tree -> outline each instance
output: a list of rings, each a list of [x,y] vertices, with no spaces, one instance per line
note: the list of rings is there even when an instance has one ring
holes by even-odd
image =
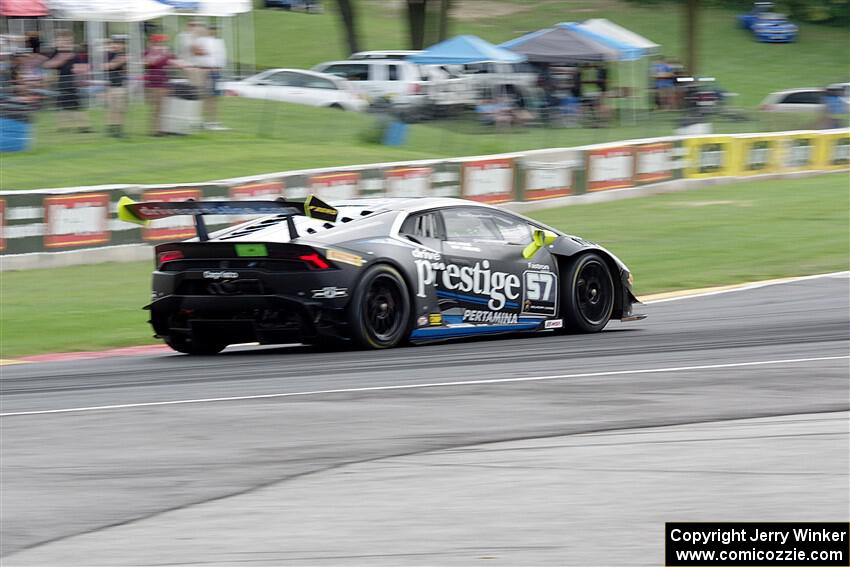
[[[448,38],[451,4],[451,0],[441,0],[438,36],[438,41],[442,41]]]
[[[356,14],[351,0],[337,0],[341,20],[345,34],[345,40],[350,54],[360,51],[356,23]]]
[[[407,12],[411,49],[420,50],[424,48],[427,13],[427,0],[407,0]]]

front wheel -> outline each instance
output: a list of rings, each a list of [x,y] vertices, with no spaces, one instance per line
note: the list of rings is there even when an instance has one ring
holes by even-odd
[[[564,329],[585,333],[599,332],[606,326],[612,314],[615,300],[615,289],[610,269],[602,257],[594,253],[589,253],[580,256],[572,261],[567,270],[562,293],[563,316],[566,324]]]
[[[172,335],[163,340],[169,347],[178,352],[193,355],[213,355],[219,353],[228,345],[224,342],[183,335]]]
[[[406,284],[397,270],[387,265],[375,265],[364,273],[353,295],[349,306],[348,319],[353,340],[362,347],[376,349],[392,348],[404,340],[409,330],[411,303]]]

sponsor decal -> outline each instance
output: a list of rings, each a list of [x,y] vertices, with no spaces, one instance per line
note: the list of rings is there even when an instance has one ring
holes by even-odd
[[[143,239],[147,241],[176,240],[190,238],[196,235],[192,216],[172,216],[172,217],[154,220],[142,230]],[[189,199],[199,200],[203,197],[200,189],[168,189],[147,191],[143,192],[143,201],[150,201],[175,202],[185,201]]]
[[[265,244],[257,243],[240,243],[234,245],[234,249],[238,257],[264,257],[269,255]]]
[[[552,329],[563,328],[563,319],[551,319],[545,321],[544,326],[545,329]]]
[[[588,191],[596,191],[630,187],[634,185],[633,179],[634,175],[634,150],[630,147],[615,147],[609,148],[592,150],[587,153]]]
[[[850,164],[850,138],[835,138],[831,150],[829,157],[829,164],[835,166],[847,165]]]
[[[309,181],[312,194],[316,195],[321,199],[337,200],[342,199],[352,199],[357,197],[359,193],[359,185],[360,175],[356,172],[343,172],[339,173],[323,174],[312,176]]]
[[[421,316],[417,318],[417,326],[422,327],[427,326],[429,323],[429,317],[424,315]]]
[[[428,167],[409,167],[405,168],[392,169],[385,171],[386,185],[386,196],[391,197],[420,197],[427,196],[430,191],[432,170]]]
[[[438,326],[442,325],[443,321],[442,314],[440,313],[431,313],[428,317],[428,321],[429,325],[434,326]]]
[[[573,180],[571,168],[565,164],[555,164],[555,166],[542,167],[542,166],[529,167],[526,171],[525,200],[531,200],[545,199],[573,194],[572,184]]]
[[[785,151],[783,163],[786,168],[805,168],[811,166],[813,159],[813,140],[809,138],[793,138],[785,141]]]
[[[699,146],[698,155],[698,166],[697,168],[699,173],[715,173],[723,170],[725,155],[725,148],[724,144],[718,143],[707,143]]]
[[[326,259],[358,267],[362,266],[365,261],[363,257],[355,254],[333,249],[328,249],[326,252]]]
[[[554,316],[557,312],[557,300],[558,292],[557,277],[552,271],[536,271],[528,270],[523,273],[524,291],[522,305],[522,313]]]
[[[527,267],[531,270],[546,271],[550,271],[550,267],[549,265],[530,262],[528,262]]]
[[[673,156],[674,148],[672,144],[668,142],[660,142],[662,143],[643,144],[636,147],[636,168],[635,177],[636,181],[643,183],[657,182],[672,179],[674,171],[674,161]]]
[[[499,203],[514,200],[514,176],[513,159],[497,159],[470,161],[462,163],[462,197],[471,200],[487,203]]]
[[[515,313],[472,310],[464,310],[463,315],[463,321],[473,323],[500,324],[514,324],[518,323],[518,315]]]
[[[6,221],[5,216],[6,206],[6,202],[4,199],[0,199],[0,251],[5,250],[6,245],[5,238],[5,227]]]
[[[749,172],[759,172],[768,169],[770,162],[771,143],[766,140],[752,141],[747,147],[745,155],[745,170]]]
[[[332,286],[328,286],[323,288],[311,290],[312,298],[317,299],[331,299],[343,297],[347,297],[348,293],[348,288],[340,288]]]
[[[108,228],[109,206],[109,196],[104,193],[90,193],[70,195],[45,197],[44,202],[44,208],[46,231],[44,238],[44,245],[48,248],[57,248],[101,244],[107,243],[110,239],[110,233]]]
[[[204,279],[218,280],[229,279],[236,279],[241,275],[237,272],[229,271],[204,271],[202,275]]]
[[[479,299],[460,296],[457,294],[472,294],[476,296],[482,296],[481,301],[486,301],[488,308],[494,311],[502,310],[509,300],[519,299],[521,284],[520,279],[517,275],[490,269],[489,260],[477,261],[472,266],[466,265],[462,266],[452,263],[446,263],[441,260],[431,260],[424,258],[414,259],[417,276],[417,296],[423,298],[427,297],[426,289],[431,286],[437,286],[446,291],[460,301]]]

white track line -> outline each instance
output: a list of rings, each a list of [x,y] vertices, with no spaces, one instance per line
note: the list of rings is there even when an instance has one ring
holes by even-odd
[[[694,294],[683,291],[683,295],[679,296],[652,300],[648,300],[643,304],[654,304],[687,299],[718,295],[761,288],[775,285],[779,285],[823,278],[846,278],[850,277],[850,271],[836,272],[778,279],[760,281],[742,284],[723,289],[715,289],[704,291],[694,290]]]
[[[492,384],[527,382],[580,378],[675,372],[786,364],[846,359],[850,359],[850,356],[828,356],[820,357],[759,361],[676,367],[627,370],[510,378],[452,381],[418,384],[375,386],[367,387],[334,389],[238,396],[134,403],[45,410],[0,413],[0,417],[67,413],[177,405],[282,398],[347,393],[355,393],[445,387],[468,386]]]

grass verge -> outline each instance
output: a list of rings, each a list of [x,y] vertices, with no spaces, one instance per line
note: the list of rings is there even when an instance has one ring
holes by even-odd
[[[545,210],[532,214],[541,221],[609,246],[635,272],[637,293],[641,294],[848,269],[848,177],[841,173],[808,178],[745,182],[678,193]],[[140,308],[149,298],[150,262],[96,265],[0,274],[0,358],[47,352],[109,348],[153,342],[144,312]]]

